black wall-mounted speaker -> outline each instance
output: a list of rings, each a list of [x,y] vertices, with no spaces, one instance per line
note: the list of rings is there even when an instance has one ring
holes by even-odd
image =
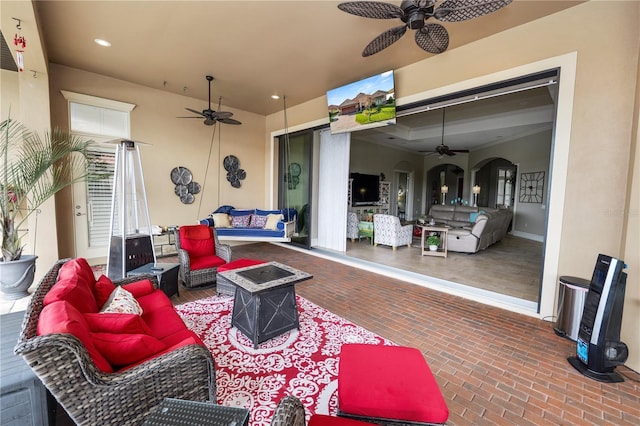
[[[626,266],[623,261],[600,253],[597,260],[586,298],[582,318],[580,324],[576,346],[576,356],[567,358],[570,364],[587,377],[604,382],[620,382],[624,380],[619,374],[614,371],[616,366],[624,364],[628,357],[628,348],[620,339],[620,330],[621,326],[627,275],[623,270]]]

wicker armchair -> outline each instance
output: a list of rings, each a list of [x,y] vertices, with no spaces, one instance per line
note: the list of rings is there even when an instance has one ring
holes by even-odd
[[[178,229],[174,230],[175,242],[179,260],[181,266],[180,271],[181,279],[184,286],[188,288],[193,288],[214,285],[216,281],[217,267],[231,261],[231,246],[219,243],[215,228],[200,224],[182,226]],[[194,253],[182,239],[188,234],[195,235],[205,235],[213,239],[213,244],[209,245],[215,248],[203,256],[202,253]],[[201,250],[204,245],[200,245]]]
[[[86,349],[75,336],[68,334],[52,334],[37,336],[36,331],[39,316],[43,308],[44,297],[55,283],[61,267],[69,258],[57,262],[40,281],[28,305],[15,353],[22,356],[50,392],[78,425],[137,425],[142,423],[151,409],[167,397],[201,401],[215,401],[216,394],[214,361],[209,351],[200,345],[184,346],[122,371],[106,373],[98,369]],[[138,276],[113,282],[120,285],[142,279]],[[157,281],[155,276],[144,276],[151,280],[157,288]]]

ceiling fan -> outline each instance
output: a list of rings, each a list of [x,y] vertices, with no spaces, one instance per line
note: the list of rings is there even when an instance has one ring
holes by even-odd
[[[378,19],[390,19],[399,18],[404,24],[385,31],[370,42],[363,51],[362,56],[366,57],[375,54],[388,47],[402,37],[408,29],[415,30],[415,40],[419,47],[428,52],[437,54],[443,52],[448,48],[449,36],[445,27],[437,23],[427,23],[428,19],[433,18],[445,22],[458,22],[482,16],[496,11],[509,4],[513,0],[444,0],[436,7],[436,0],[403,0],[400,6],[388,3],[373,1],[356,1],[340,3],[337,7],[342,11],[362,17]]]
[[[232,119],[233,113],[225,111],[215,111],[211,109],[211,84],[213,77],[207,74],[206,78],[209,83],[209,107],[201,112],[190,108],[185,108],[186,110],[194,113],[199,115],[199,117],[192,116],[184,117],[176,117],[179,118],[198,118],[205,117],[204,124],[208,126],[214,125],[216,121],[226,124],[238,125],[242,124],[238,120]],[[220,108],[221,100],[220,97],[218,108]]]
[[[417,152],[426,153],[432,153],[430,154],[437,153],[441,157],[445,155],[449,156],[453,156],[457,153],[467,153],[470,151],[467,149],[450,149],[449,146],[445,145],[444,142],[445,118],[445,112],[446,108],[442,108],[443,111],[442,116],[442,135],[441,144],[437,146],[434,150],[422,150]]]

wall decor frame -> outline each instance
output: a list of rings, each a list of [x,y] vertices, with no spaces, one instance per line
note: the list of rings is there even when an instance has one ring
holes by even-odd
[[[545,171],[537,171],[539,172],[522,173],[520,181],[519,201],[525,203],[542,203],[544,196],[543,190],[544,188],[544,181]]]

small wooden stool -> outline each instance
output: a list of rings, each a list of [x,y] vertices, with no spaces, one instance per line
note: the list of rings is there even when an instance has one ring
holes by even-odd
[[[355,344],[344,344],[340,354],[338,381],[338,415],[351,418],[378,423],[445,424],[449,415],[448,409],[437,383],[421,352],[413,347]]]
[[[217,268],[216,281],[216,293],[224,295],[231,296],[235,296],[235,285],[222,276],[221,277],[220,273],[231,270],[258,264],[266,263],[265,261],[246,258],[240,258],[220,266]]]

